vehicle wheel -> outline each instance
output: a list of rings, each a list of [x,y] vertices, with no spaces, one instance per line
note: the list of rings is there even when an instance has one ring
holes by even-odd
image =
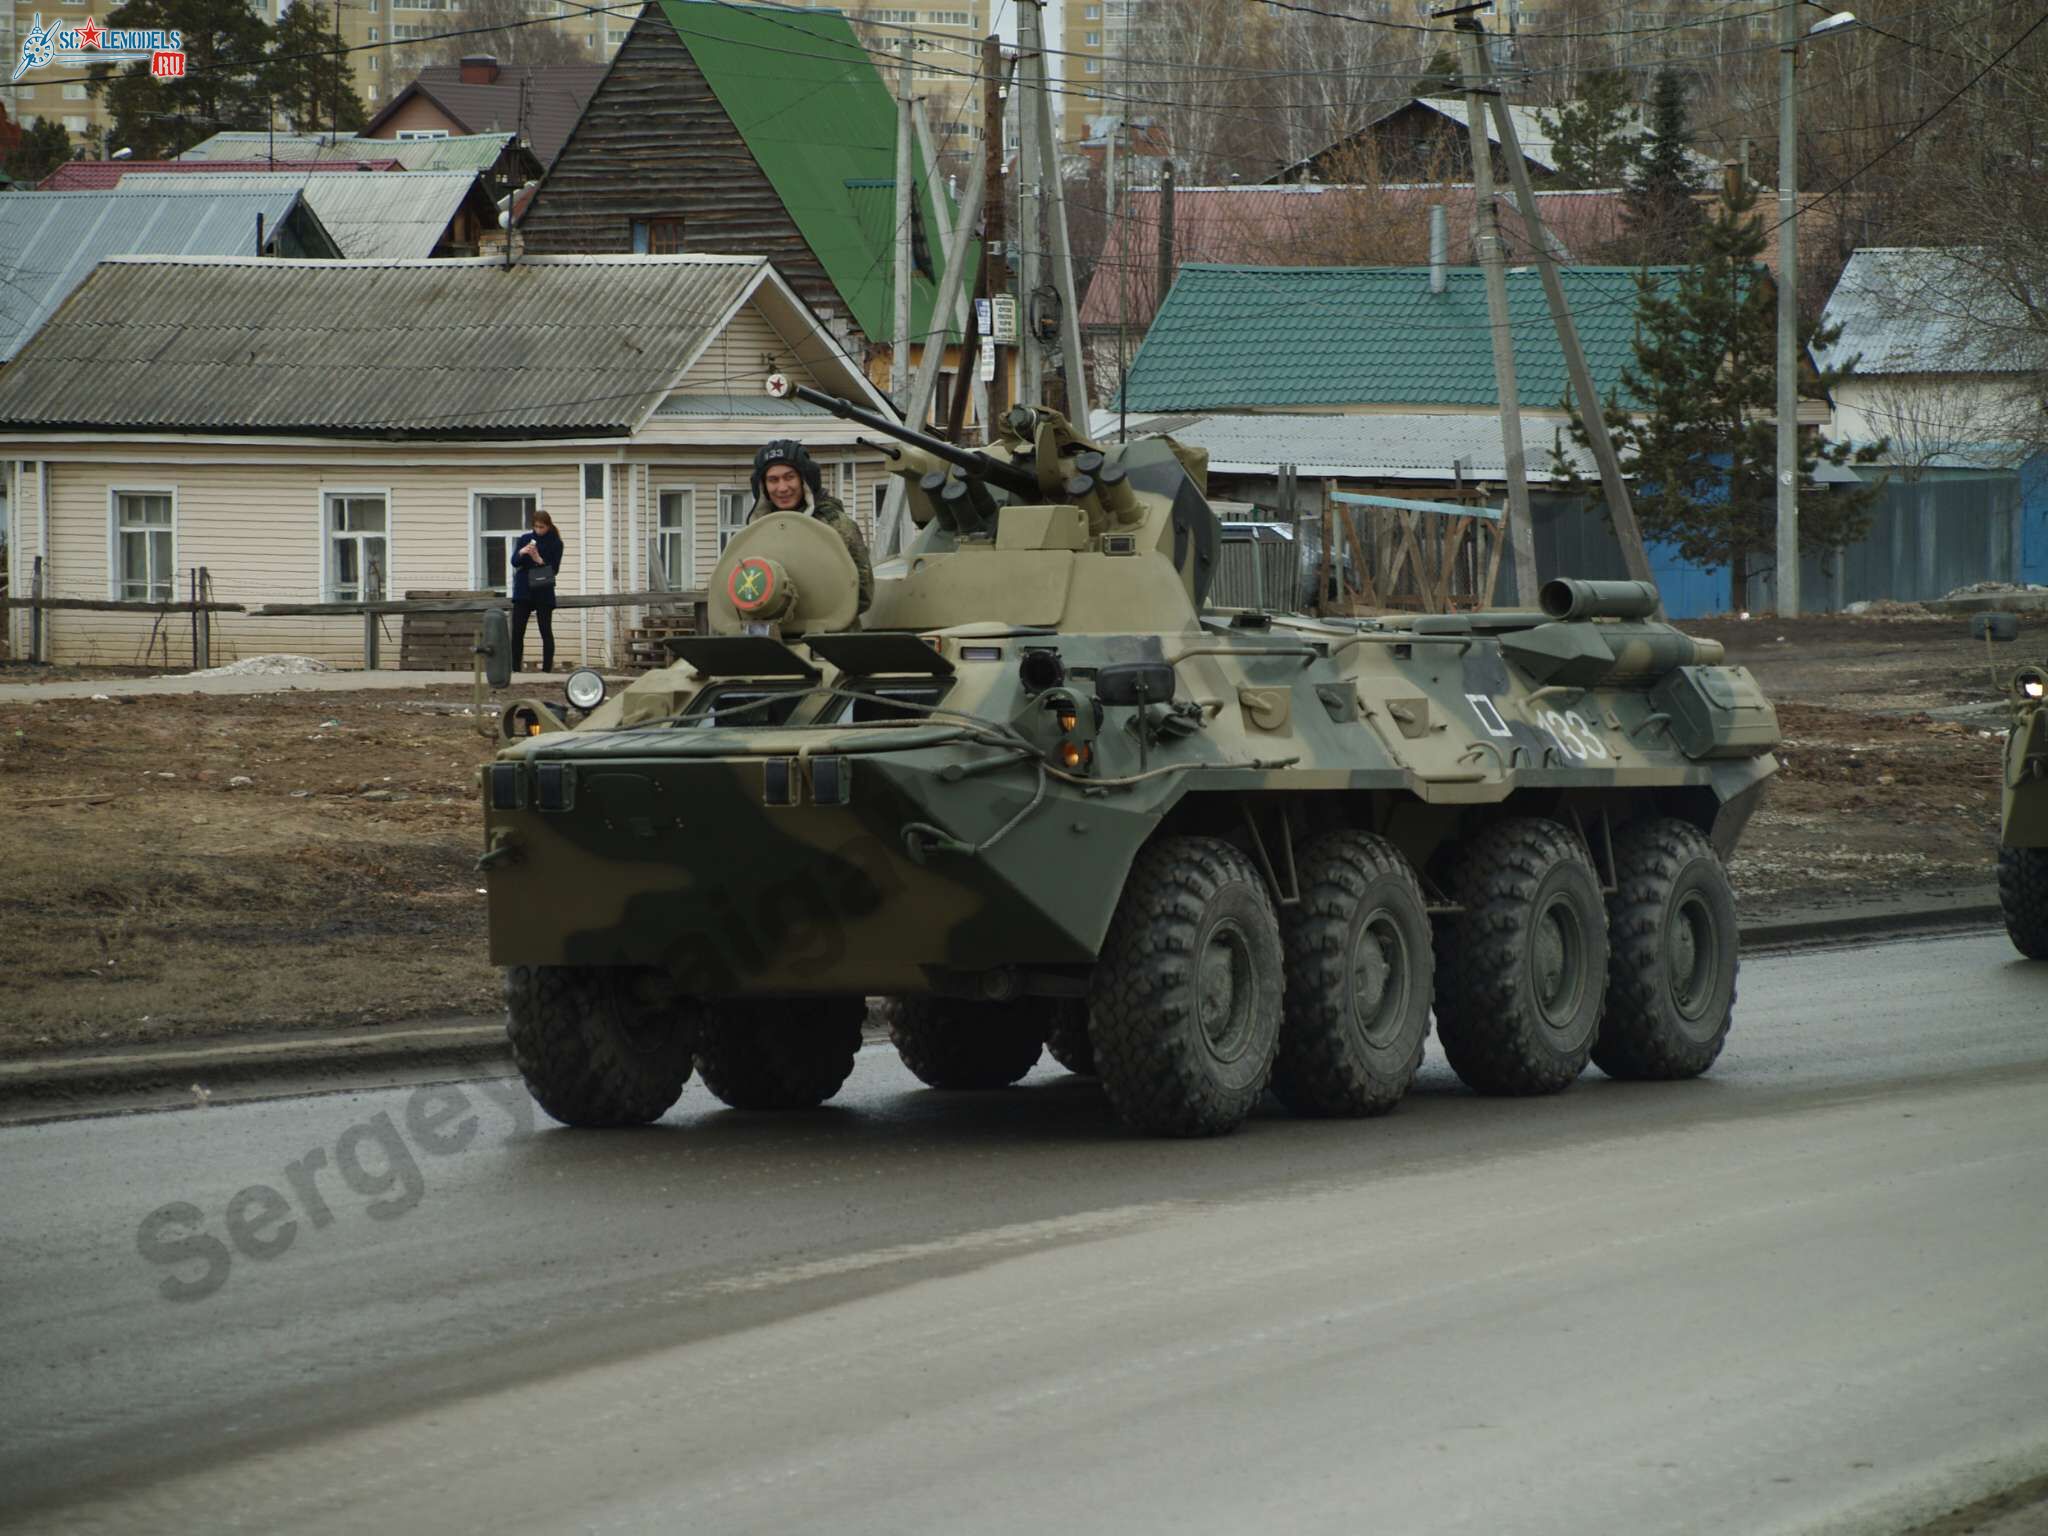
[[[696,1068],[706,1087],[725,1104],[737,1109],[776,1110],[814,1108],[832,1097],[851,1073],[861,1041],[866,1002],[863,998],[828,997],[716,1002],[707,1004],[696,1055]]]
[[[1052,1003],[1049,1013],[1051,1021],[1045,1031],[1045,1049],[1062,1068],[1077,1076],[1094,1077],[1097,1073],[1093,1048],[1088,1029],[1088,1008],[1084,999],[1062,999]]]
[[[2048,849],[2001,847],[1999,852],[1998,885],[2001,907],[2009,936],[2021,954],[2034,961],[2048,959]]]
[[[1041,1004],[1029,1000],[997,1004],[924,997],[893,999],[887,1006],[891,1037],[905,1066],[926,1085],[937,1089],[978,1090],[1003,1088],[1018,1082],[1037,1063],[1042,1050],[1037,1012]]]
[[[503,971],[508,1036],[514,1060],[533,1098],[554,1120],[575,1127],[608,1127],[643,1124],[658,1120],[678,1099],[690,1076],[698,1015],[660,971],[623,967],[512,966]]]
[[[1562,1091],[1583,1071],[1598,1030],[1607,968],[1606,916],[1598,879],[1583,847],[1561,824],[1529,817],[1490,825],[1455,850],[1445,873],[1447,888],[1464,911],[1437,924],[1435,1002],[1439,1039],[1454,1070],[1470,1086],[1486,1094],[1531,1095]]]
[[[1267,1086],[1279,1037],[1284,971],[1278,925],[1262,878],[1248,859],[1228,842],[1208,837],[1176,837],[1142,850],[1129,874],[1092,980],[1089,1034],[1104,1091],[1123,1121],[1151,1135],[1202,1136],[1229,1133],[1248,1115]]]
[[[1428,1033],[1432,987],[1431,930],[1421,887],[1407,859],[1385,839],[1361,832],[1338,832],[1315,840],[1299,858],[1301,901],[1283,912],[1280,928],[1287,961],[1284,1018],[1272,1083],[1275,1094],[1296,1114],[1333,1117],[1385,1114],[1403,1097],[1419,1067]]]
[[[1719,1055],[1731,1026],[1739,958],[1739,936],[1732,887],[1708,839],[1690,823],[1660,818],[1623,827],[1615,839],[1617,890],[1608,900],[1609,954],[1606,1010],[1591,1058],[1610,1077],[1641,1080],[1682,1079],[1702,1074]]]

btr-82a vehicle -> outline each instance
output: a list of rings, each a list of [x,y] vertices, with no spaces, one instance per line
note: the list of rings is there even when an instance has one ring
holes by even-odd
[[[792,393],[895,438],[915,539],[876,571],[872,607],[857,617],[857,571],[842,539],[802,512],[761,516],[731,540],[711,579],[709,632],[672,641],[674,660],[606,700],[595,673],[570,678],[574,712],[528,698],[504,710],[506,743],[483,773],[490,955],[504,969],[513,1055],[540,1105],[571,1126],[651,1122],[674,1105],[693,1070],[725,1104],[757,1110],[817,1106],[851,1073],[871,997],[884,1004],[902,1062],[934,1088],[991,1090],[1019,1081],[1048,1049],[1069,1070],[1094,1074],[1118,1116],[1142,1132],[1186,1137],[1231,1131],[1267,1093],[1304,1116],[1368,1116],[1394,1107],[1417,1071],[1432,1018],[1453,1069],[1487,1094],[1563,1090],[1592,1061],[1615,1078],[1679,1078],[1704,1072],[1723,1048],[1735,997],[1739,934],[1724,861],[1775,768],[1776,716],[1748,673],[1662,621],[1647,584],[1551,581],[1538,610],[1350,620],[1207,607],[1220,544],[1200,458],[1164,438],[1097,444],[1051,410],[1018,408],[990,451],[964,450],[799,386]]]

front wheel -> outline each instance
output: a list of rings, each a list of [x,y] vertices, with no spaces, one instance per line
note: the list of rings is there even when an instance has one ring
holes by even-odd
[[[729,1107],[752,1110],[812,1109],[834,1096],[851,1073],[862,1038],[866,1001],[858,996],[715,1002],[707,1005],[696,1055],[696,1068],[706,1087]]]
[[[512,966],[504,971],[508,1037],[514,1060],[533,1098],[553,1119],[574,1127],[611,1127],[655,1122],[676,1102],[689,1078],[697,1030],[697,1015],[660,971],[625,967]]]
[[[1188,836],[1164,839],[1141,851],[1126,882],[1091,982],[1089,1036],[1099,1077],[1112,1106],[1126,1123],[1148,1134],[1185,1137],[1227,1134],[1248,1116],[1267,1086],[1279,1040],[1284,973],[1280,935],[1272,904],[1260,874],[1243,853],[1220,838]]]
[[[1732,1023],[1739,958],[1739,942],[1733,889],[1710,842],[1694,825],[1674,819],[1654,819],[1625,826],[1615,838],[1616,891],[1608,900],[1610,943],[1607,1006],[1591,1059],[1610,1077],[1638,1080],[1680,1080],[1704,1073],[1721,1052]]]
[[[1598,879],[1583,847],[1562,825],[1544,818],[1518,818],[1486,827],[1455,849],[1446,867],[1446,883],[1463,912],[1440,922],[1436,937],[1436,1008],[1439,1040],[1451,1065],[1463,1082],[1485,1094],[1532,1095],[1561,1091],[1581,1074],[1589,1058],[1601,1016],[1608,955],[1606,916]]]
[[[1998,884],[2001,908],[2009,937],[2022,955],[2032,960],[2048,960],[2048,849],[2003,847],[1999,849]]]

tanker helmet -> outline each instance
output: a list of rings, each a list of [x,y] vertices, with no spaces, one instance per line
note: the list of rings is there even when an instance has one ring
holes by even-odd
[[[785,464],[796,470],[808,488],[813,504],[822,494],[822,480],[821,471],[802,443],[791,439],[777,439],[764,444],[755,457],[751,483],[754,497],[758,501],[765,497],[764,482],[767,469],[778,464]]]

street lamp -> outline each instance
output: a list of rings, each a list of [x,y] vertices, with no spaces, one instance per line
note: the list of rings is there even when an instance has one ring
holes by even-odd
[[[1780,22],[1780,119],[1778,223],[1780,258],[1778,300],[1777,369],[1776,606],[1780,617],[1797,617],[1800,610],[1799,583],[1797,373],[1797,169],[1796,164],[1797,52],[1800,41],[1799,7],[1815,0],[1782,0]],[[1852,12],[1836,12],[1815,23],[1806,35],[1818,36],[1848,28],[1856,22]]]

